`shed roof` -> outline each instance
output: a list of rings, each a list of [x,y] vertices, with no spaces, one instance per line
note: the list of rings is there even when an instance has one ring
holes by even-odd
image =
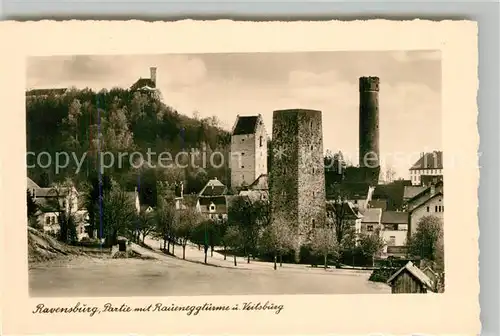
[[[32,189],[37,189],[41,187],[37,185],[33,180],[28,177],[27,180],[27,188],[31,190]]]
[[[397,271],[388,279],[387,283],[390,284],[404,271],[409,272],[415,278],[423,284],[429,289],[432,290],[433,288],[433,284],[431,279],[421,270],[417,267],[410,261],[408,263]]]

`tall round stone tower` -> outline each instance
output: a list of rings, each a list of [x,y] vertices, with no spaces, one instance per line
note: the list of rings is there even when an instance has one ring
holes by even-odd
[[[359,161],[359,167],[378,168],[380,165],[379,132],[379,85],[380,81],[378,77],[361,77],[359,80]]]
[[[269,185],[272,219],[282,221],[289,225],[294,233],[295,243],[295,259],[299,262],[300,254],[300,249],[307,241],[312,229],[324,225],[326,218],[325,186],[322,127],[322,111],[298,109],[273,111],[272,147],[273,151],[272,155]]]

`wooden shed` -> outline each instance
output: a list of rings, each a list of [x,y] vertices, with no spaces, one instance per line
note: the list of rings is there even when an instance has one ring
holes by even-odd
[[[427,293],[428,290],[433,292],[433,281],[421,270],[417,267],[410,261],[406,265],[401,268],[392,275],[387,282],[391,286],[393,294],[402,293]]]

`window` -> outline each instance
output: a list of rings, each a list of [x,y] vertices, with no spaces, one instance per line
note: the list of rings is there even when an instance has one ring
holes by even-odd
[[[313,125],[313,121],[310,121],[309,127],[312,131]]]
[[[395,246],[396,244],[396,237],[394,236],[390,236],[389,238],[388,245],[391,246]]]
[[[66,207],[66,202],[67,201],[63,200],[62,205],[62,207]]]
[[[50,217],[46,217],[46,224],[50,224]]]
[[[51,224],[55,224],[55,216],[54,216],[52,217],[51,218]]]
[[[241,168],[245,168],[244,164],[243,166],[242,164]]]
[[[281,195],[284,197],[286,197],[286,191],[282,191]]]
[[[354,204],[358,204],[358,200],[356,198],[354,201]]]
[[[367,231],[373,231],[373,225],[367,225]]]
[[[283,174],[286,174],[287,173],[286,168],[285,166],[283,169]]]
[[[313,219],[312,222],[312,227],[314,230],[315,226],[315,219]]]
[[[430,212],[430,208],[431,207],[427,206],[427,212]]]
[[[218,218],[222,220],[223,219],[223,215],[221,213],[220,215],[219,213]]]
[[[240,154],[243,156],[246,154],[243,152]]]
[[[243,138],[242,137],[241,142],[244,142],[246,140]]]
[[[312,172],[314,175],[315,172],[315,168],[312,168]]]
[[[314,198],[315,196],[315,192],[313,190],[312,195]]]
[[[214,204],[212,204],[214,203],[210,204],[210,208],[208,209],[212,212],[215,211],[216,208]]]
[[[312,152],[313,149],[313,145],[310,145],[310,149]]]
[[[435,212],[438,212],[438,206],[435,206]]]
[[[263,138],[261,135],[259,138],[259,146],[262,147],[263,145]]]
[[[407,231],[408,229],[408,225],[406,224],[399,224],[398,226],[398,230],[401,231]]]

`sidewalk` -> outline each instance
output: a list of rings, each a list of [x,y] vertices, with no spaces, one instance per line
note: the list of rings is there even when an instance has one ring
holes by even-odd
[[[254,260],[250,259],[250,263],[247,263],[247,258],[243,257],[237,257],[237,266],[234,266],[234,259],[232,255],[228,255],[225,261],[224,258],[224,254],[214,251],[212,257],[209,249],[207,256],[207,265],[219,267],[247,270],[274,271],[274,263]],[[277,267],[277,271],[290,271],[303,273],[318,272],[322,274],[331,274],[354,275],[362,273],[363,274],[368,273],[365,271],[330,268],[326,270],[321,267],[313,268],[308,265],[283,263],[281,268],[278,262]],[[197,245],[190,243],[186,244],[185,260],[188,261],[204,264],[204,253],[203,246],[199,251]],[[160,249],[161,244],[157,239],[150,237],[146,237],[145,243],[158,253],[166,256]],[[174,252],[177,258],[182,260],[182,246],[176,244]]]

